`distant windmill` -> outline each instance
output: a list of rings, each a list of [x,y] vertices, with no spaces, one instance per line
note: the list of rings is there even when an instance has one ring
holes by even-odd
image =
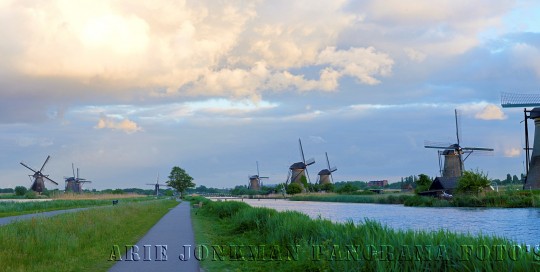
[[[28,166],[22,162],[20,164],[32,171],[35,174],[29,175],[29,176],[33,178],[33,182],[31,186],[31,190],[36,191],[34,192],[42,193],[45,188],[44,182],[44,178],[45,179],[57,185],[59,184],[48,177],[48,175],[45,175],[41,172],[43,171],[45,166],[49,160],[51,156],[48,156],[45,161],[40,170],[38,171],[35,170]]]
[[[159,187],[162,186],[168,186],[165,184],[160,184],[159,181],[159,172],[157,175],[157,179],[155,184],[145,184],[148,185],[153,185],[155,189],[155,195],[158,196],[159,196]]]
[[[326,169],[321,170],[318,174],[319,178],[318,177],[320,186],[321,185],[331,183],[333,183],[333,180],[332,173],[336,171],[338,169],[335,167],[331,167],[329,161],[328,157],[327,152],[325,152],[327,163],[328,168]]]
[[[256,162],[257,168],[257,175],[252,175],[248,177],[249,179],[249,189],[254,190],[260,190],[262,186],[261,178],[262,179],[267,179],[270,177],[261,177],[260,175],[258,161]]]
[[[501,105],[503,108],[516,107],[523,107],[524,109],[525,140],[526,172],[526,177],[524,185],[524,189],[540,189],[540,95],[536,94],[526,94],[502,93],[501,98]],[[535,131],[532,155],[530,155],[530,151],[528,127],[528,119],[534,119]],[[527,110],[527,107],[535,107],[531,110]]]
[[[82,191],[82,184],[85,183],[91,183],[91,181],[79,177],[79,168],[77,168],[77,172],[75,176],[75,170],[73,162],[72,164],[72,168],[73,176],[71,177],[64,177],[66,182],[65,191],[68,192],[81,193]]]
[[[458,113],[456,109],[455,111],[456,137],[457,143],[443,146],[439,145],[430,145],[428,144],[423,147],[427,148],[431,148],[438,149],[439,163],[439,169],[442,177],[460,177],[463,173],[464,166],[464,161],[475,151],[493,151],[493,148],[467,147],[461,147],[460,142],[460,137],[458,123]],[[444,165],[442,168],[441,156],[444,156]],[[466,156],[462,156],[466,154]]]
[[[302,182],[302,177],[306,177],[307,175],[307,181],[310,182],[309,175],[306,167],[315,163],[315,160],[312,158],[310,159],[306,162],[303,150],[302,144],[300,138],[299,141],[300,153],[301,155],[302,160],[303,161],[292,164],[289,168],[289,174],[287,179],[286,184],[291,183],[297,183],[303,186],[304,186]]]

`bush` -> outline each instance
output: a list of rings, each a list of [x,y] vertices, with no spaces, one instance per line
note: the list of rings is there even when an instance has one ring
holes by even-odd
[[[346,184],[338,189],[337,188],[337,193],[341,194],[354,192],[358,190],[358,188],[352,184],[348,183]]]
[[[459,178],[457,189],[458,192],[465,193],[472,193],[477,194],[483,189],[490,186],[490,181],[487,176],[487,175],[480,171],[476,170],[477,171],[464,171],[464,172],[461,178]]]
[[[28,199],[33,199],[37,198],[37,196],[36,192],[32,191],[33,190],[29,190],[25,193],[25,197]]]
[[[15,189],[15,194],[18,196],[22,196],[26,194],[27,192],[28,191],[26,187],[22,186],[16,186]]]
[[[334,190],[334,185],[331,183],[326,183],[322,185],[321,186],[321,190],[324,191],[329,192],[333,192]]]
[[[288,185],[286,189],[287,194],[293,195],[296,194],[301,193],[303,190],[301,185],[297,183],[292,183]]]

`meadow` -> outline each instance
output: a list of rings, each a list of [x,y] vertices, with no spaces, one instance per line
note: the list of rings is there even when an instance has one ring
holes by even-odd
[[[13,216],[32,213],[59,210],[88,207],[110,205],[112,204],[111,198],[83,199],[63,199],[59,198],[51,201],[33,202],[0,202],[0,218],[3,217]],[[131,194],[130,197],[124,198],[119,200],[120,203],[126,202],[126,203],[146,201],[155,199],[152,197],[135,197]]]
[[[192,217],[195,228],[197,244],[206,246],[200,248],[201,264],[206,271],[393,271],[531,271],[540,269],[540,248],[517,245],[510,241],[500,237],[464,235],[445,231],[412,231],[394,230],[372,221],[368,220],[360,224],[348,223],[335,223],[322,219],[310,219],[307,215],[292,211],[280,212],[266,208],[254,208],[244,203],[232,201],[222,202],[212,202],[199,198],[193,198],[194,203],[204,202],[203,207],[194,209]]]
[[[5,271],[105,271],[114,265],[114,261],[109,261],[112,246],[134,244],[164,215],[173,207],[177,205],[177,201],[165,199],[140,202],[122,202],[115,206],[102,207],[44,218],[34,218],[30,220],[23,220],[0,227],[0,270]],[[126,250],[121,247],[122,255]]]

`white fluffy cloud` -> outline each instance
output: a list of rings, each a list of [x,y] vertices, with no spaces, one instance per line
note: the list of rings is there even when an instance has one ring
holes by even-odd
[[[491,104],[485,106],[482,110],[477,113],[476,112],[475,118],[485,120],[503,120],[507,118],[507,117],[504,113],[501,108],[495,105]]]
[[[509,148],[504,150],[504,156],[507,157],[515,157],[520,156],[521,153],[519,148]]]
[[[123,131],[129,134],[136,132],[141,130],[141,126],[140,128],[137,123],[128,119],[119,119],[110,117],[103,114],[102,114],[95,128],[100,129],[110,129]]]
[[[17,69],[12,71],[26,76],[74,80],[86,84],[103,84],[123,88],[145,88],[155,95],[189,94],[246,97],[259,97],[262,90],[337,90],[341,76],[352,76],[362,83],[372,85],[381,82],[377,77],[390,74],[393,63],[391,57],[372,48],[352,47],[347,50],[337,50],[335,46],[340,33],[355,22],[355,15],[344,11],[346,1],[326,1],[315,4],[311,1],[302,1],[291,4],[287,1],[258,1],[247,3],[238,0],[219,4],[212,1],[183,1],[172,3],[164,1],[152,4],[127,1],[59,1],[29,2],[11,1],[0,9],[0,21],[4,27],[0,27],[4,42],[0,50],[9,53],[6,69]],[[305,74],[292,69],[320,65],[319,79],[306,79]]]

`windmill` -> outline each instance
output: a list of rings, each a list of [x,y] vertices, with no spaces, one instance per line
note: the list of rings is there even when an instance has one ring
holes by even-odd
[[[315,160],[312,158],[307,161],[306,162],[305,158],[301,141],[299,138],[300,155],[301,154],[302,161],[292,164],[289,168],[289,174],[287,179],[286,184],[291,183],[297,183],[301,185],[303,187],[304,185],[302,181],[302,177],[306,177],[307,175],[307,181],[310,182],[309,175],[306,167],[315,163]]]
[[[155,189],[155,195],[158,196],[159,196],[159,187],[162,186],[168,186],[165,184],[160,184],[159,181],[159,172],[157,175],[157,179],[155,184],[145,184],[148,185],[153,185]]]
[[[256,162],[257,168],[257,175],[252,175],[248,177],[249,179],[249,189],[254,190],[260,190],[262,186],[261,178],[262,179],[267,179],[270,177],[261,177],[259,172],[259,168],[258,161]]]
[[[20,164],[32,171],[35,174],[30,175],[28,175],[34,179],[34,180],[31,186],[31,190],[36,191],[34,192],[42,193],[45,188],[44,181],[45,179],[55,184],[56,185],[58,185],[58,183],[49,178],[48,175],[44,175],[42,172],[45,166],[49,160],[51,156],[48,156],[39,171],[37,171],[28,166],[22,162]]]
[[[328,157],[327,152],[325,152],[327,163],[328,168],[323,170],[319,171],[318,175],[319,177],[319,182],[317,182],[321,185],[326,184],[333,183],[332,173],[336,171],[338,169],[335,167],[331,167],[329,161]]]
[[[524,185],[524,188],[536,189],[540,189],[540,95],[534,94],[501,93],[501,105],[503,108],[518,107],[524,107],[524,117],[525,150],[526,164],[525,169],[526,173],[526,177]],[[530,155],[530,151],[528,127],[528,119],[533,119],[535,126],[535,132],[532,155]],[[531,110],[527,110],[527,107],[535,107]]]
[[[66,183],[65,190],[67,192],[81,193],[82,191],[82,184],[85,183],[91,183],[91,181],[79,177],[79,168],[77,168],[77,172],[75,176],[75,170],[73,162],[72,165],[73,177],[64,177]]]
[[[464,161],[475,151],[494,151],[490,148],[472,147],[462,147],[460,144],[460,134],[458,124],[458,113],[455,109],[456,140],[458,141],[454,144],[444,145],[433,145],[427,144],[423,147],[438,149],[440,175],[443,177],[460,177],[463,173],[464,166]],[[444,156],[444,167],[442,164],[441,160],[441,156]]]

